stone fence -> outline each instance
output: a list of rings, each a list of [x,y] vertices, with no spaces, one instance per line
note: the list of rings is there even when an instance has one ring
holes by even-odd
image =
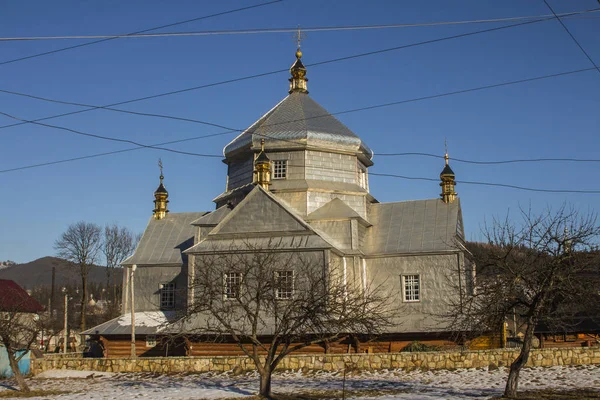
[[[333,371],[347,369],[371,370],[384,369],[420,369],[431,370],[435,369],[478,368],[492,366],[508,366],[518,355],[518,349],[495,349],[493,350],[442,352],[350,354],[291,355],[283,359],[277,368],[282,370],[299,369]],[[253,362],[248,357],[167,357],[145,358],[95,358],[59,358],[55,357],[35,359],[31,360],[31,373],[36,374],[52,369],[88,370],[103,372],[146,372],[167,374],[186,372],[232,371],[237,373],[255,369]],[[531,351],[528,366],[546,366],[600,364],[600,347],[581,347],[583,348],[537,349]]]

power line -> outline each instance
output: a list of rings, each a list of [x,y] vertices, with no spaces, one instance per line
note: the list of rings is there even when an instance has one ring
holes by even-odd
[[[42,118],[31,120],[37,122],[77,114],[99,109],[111,109],[111,107],[143,101],[207,88],[276,74],[285,72],[289,69],[282,69],[273,71],[246,76],[182,89],[147,96],[110,104],[103,106],[96,106],[84,109]],[[554,19],[553,16],[547,18],[513,24],[461,34],[399,46],[363,53],[327,60],[305,65],[311,67],[379,54],[424,45],[490,32]],[[0,129],[26,124],[28,122],[21,122],[14,124],[0,126]],[[577,13],[588,13],[600,10],[600,8],[576,12]],[[48,101],[53,101],[50,99],[44,99]],[[122,112],[128,112],[123,110],[118,110]],[[6,94],[11,91],[5,91]],[[152,116],[160,116],[156,114]],[[570,13],[569,15],[576,13]]]
[[[558,21],[576,44],[583,53],[600,74],[600,69],[583,47],[570,31],[553,9],[546,0],[543,0],[546,5],[550,10]]]
[[[479,161],[456,158],[453,157],[449,159],[453,162],[481,165],[497,165],[502,164],[523,163],[546,162],[574,162],[595,163],[600,162],[600,159],[591,159],[569,158],[543,158],[521,159],[487,161]],[[421,156],[442,159],[445,157],[436,154],[419,152],[406,152],[402,153],[375,153],[379,156]]]
[[[284,1],[285,0],[273,0],[268,2],[250,6],[240,8],[217,13],[209,15],[186,20],[168,24],[130,33],[130,34],[114,36],[101,39],[86,43],[80,44],[45,52],[10,60],[0,62],[0,65],[8,64],[39,57],[65,51],[92,45],[132,35],[141,34],[147,32],[179,25],[201,20],[224,15],[260,7]]]
[[[168,148],[152,146],[126,139],[115,138],[101,135],[93,134],[69,128],[60,126],[25,120],[7,113],[0,111],[0,114],[13,119],[30,123],[55,129],[67,131],[79,135],[110,141],[132,144],[141,147],[171,152],[179,154],[203,157],[216,157],[221,158],[221,155],[214,155],[195,153],[176,150]]]
[[[136,34],[134,33],[118,35],[71,35],[49,36],[5,37],[0,37],[0,41],[32,41],[82,39],[150,38],[161,37],[179,37],[202,36],[233,35],[261,34],[274,33],[295,33],[298,28],[294,27],[284,28],[261,28],[230,30],[216,30],[183,32],[143,33]],[[524,16],[487,19],[414,23],[390,24],[362,25],[338,26],[303,27],[302,32],[358,31],[359,30],[370,30],[421,27],[445,26],[490,23],[507,22],[529,20],[540,18],[554,17],[551,13],[546,15]],[[562,13],[557,16],[565,18],[578,18],[587,11],[573,13]]]
[[[550,193],[564,193],[591,194],[600,194],[600,190],[582,190],[560,189],[544,189],[505,184],[485,182],[469,181],[456,181],[457,184],[480,185],[497,187],[508,188],[527,191]],[[439,181],[438,179],[422,177],[414,177],[401,175],[369,172],[369,175],[398,178],[410,180]]]
[[[265,124],[264,127],[268,127],[287,124],[303,120],[320,118],[362,111],[420,101],[466,93],[493,88],[506,86],[579,73],[586,71],[594,70],[595,68],[583,69],[518,80],[483,86],[416,98],[387,103],[320,115],[302,119],[285,121],[271,124]],[[41,123],[37,120],[27,121],[6,113],[0,113],[14,119],[48,127],[67,131],[81,135],[114,141],[120,141],[135,144],[142,147],[178,152],[171,149],[162,148],[151,145],[145,145],[123,139],[111,138],[75,130],[59,126]],[[41,166],[50,165],[83,159],[77,156],[77,158],[13,168],[6,170],[0,170],[0,173],[5,172],[9,172]],[[461,162],[467,162],[475,164],[492,164],[496,163],[500,164],[514,162],[528,162],[524,160],[512,160],[495,162],[491,161],[477,161],[461,160]],[[242,132],[246,130],[232,129],[227,131],[211,135],[184,139],[181,141],[187,141],[194,140],[210,136],[222,135],[235,132]],[[258,136],[273,140],[296,143],[290,139],[274,138],[259,132],[252,132]],[[190,155],[209,157],[223,157],[220,155],[203,155],[192,153]],[[380,155],[401,155],[406,153],[384,153]],[[115,152],[101,153],[101,155],[107,155],[122,152],[121,150]],[[413,153],[416,155],[427,155],[439,157],[428,153]],[[83,158],[89,158],[100,156],[100,155],[94,155]],[[585,160],[588,162],[595,162],[595,160]],[[134,149],[129,149],[125,151],[130,151]],[[187,152],[179,152],[184,154]]]

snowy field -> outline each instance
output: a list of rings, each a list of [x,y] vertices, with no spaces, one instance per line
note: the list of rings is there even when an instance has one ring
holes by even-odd
[[[32,389],[69,391],[67,394],[39,397],[35,399],[55,398],[64,400],[79,399],[117,399],[122,400],[136,398],[169,400],[174,399],[213,399],[251,396],[257,393],[259,376],[255,373],[234,376],[226,374],[206,374],[159,376],[139,373],[135,374],[104,374],[82,371],[59,370],[46,372],[28,380]],[[387,370],[375,372],[364,372],[346,377],[347,398],[355,398],[359,392],[362,399],[401,400],[460,399],[487,399],[501,394],[508,370],[501,368],[496,370],[478,369],[464,369],[452,371],[417,371]],[[600,390],[600,366],[579,366],[573,367],[527,368],[521,373],[520,390],[527,390],[551,388],[565,389],[582,388],[595,388]],[[342,373],[324,373],[318,372],[305,375],[299,372],[285,372],[274,374],[273,393],[300,393],[317,390],[342,390]],[[9,390],[10,381],[0,381],[0,391]]]

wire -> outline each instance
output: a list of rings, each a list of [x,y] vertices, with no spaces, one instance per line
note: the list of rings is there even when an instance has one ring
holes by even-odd
[[[228,30],[197,31],[185,32],[169,32],[145,34],[146,33],[134,34],[110,35],[72,35],[50,36],[8,37],[0,37],[0,41],[26,41],[79,39],[130,38],[178,37],[201,36],[235,35],[278,33],[293,33],[297,32],[297,27],[289,28],[256,28],[250,29]],[[457,21],[449,21],[418,23],[388,24],[366,25],[338,26],[303,27],[301,31],[306,32],[350,31],[363,30],[386,29],[420,27],[425,27],[490,23],[506,22],[528,20],[540,18],[553,17],[552,13],[547,15],[525,16],[501,18]],[[582,16],[586,11],[580,12],[559,14],[560,17],[567,18],[577,18]]]
[[[600,194],[600,190],[582,190],[560,189],[543,189],[519,186],[515,185],[495,183],[471,181],[456,181],[457,184],[479,185],[499,187],[535,192],[554,193],[566,193],[589,194]],[[439,181],[438,179],[419,177],[414,177],[391,174],[369,172],[370,175],[386,177],[390,177],[411,180]]]
[[[125,36],[134,35],[152,31],[165,28],[188,23],[201,20],[224,15],[247,10],[272,4],[281,2],[285,0],[273,0],[268,2],[236,9],[226,11],[204,16],[177,22],[164,25],[143,30],[134,32],[130,34],[110,37],[86,43],[80,44],[45,52],[19,58],[0,62],[0,65],[8,64],[39,57],[65,51],[92,45],[112,40],[121,38]]]
[[[176,120],[195,123],[231,130],[235,130],[236,129],[213,123],[194,119],[154,113],[146,113],[120,109],[113,108],[105,106],[98,106],[82,103],[65,101],[47,98],[39,96],[17,92],[1,89],[0,88],[0,93],[4,93],[38,100],[47,102],[84,107],[87,107],[93,109],[99,108],[111,111],[142,116],[155,117]],[[24,121],[23,123],[0,126],[0,129],[7,127],[20,125],[25,123]],[[44,119],[34,121],[39,121]]]
[[[63,130],[84,136],[105,140],[132,144],[141,147],[148,148],[176,153],[185,155],[189,155],[203,157],[216,157],[221,158],[221,155],[213,155],[196,153],[181,151],[176,150],[162,147],[158,147],[144,144],[130,140],[110,137],[106,136],[88,133],[69,128],[37,122],[25,120],[7,113],[0,111],[0,114],[13,119],[30,123],[55,129]]]
[[[523,159],[488,161],[478,161],[455,158],[451,157],[450,160],[454,162],[482,165],[494,165],[501,164],[522,163],[545,162],[580,162],[593,163],[600,162],[600,159],[590,159],[568,158],[545,158]],[[405,152],[403,153],[377,153],[377,156],[422,156],[442,159],[445,157],[431,153],[413,152]]]
[[[589,68],[578,70],[536,77],[467,89],[428,96],[370,106],[320,115],[302,119],[292,120],[263,125],[263,127],[269,127],[287,124],[303,120],[320,118],[368,110],[413,102],[423,101],[434,98],[438,98],[492,88],[545,79],[593,70],[595,68]],[[46,163],[17,167],[5,170],[0,170],[0,173],[9,172],[72,161],[104,155],[115,154],[123,151],[117,151],[94,155]],[[41,123],[37,119],[23,123],[33,123],[51,128],[64,130],[78,134],[102,139],[135,143],[128,140],[105,137],[100,135],[90,134],[59,126]],[[514,162],[533,162],[528,160],[490,161],[477,161],[459,160],[462,162],[467,162],[475,164],[500,164]],[[218,133],[212,135],[189,138],[181,141],[189,141],[207,137],[227,134],[235,132],[243,132],[247,130],[236,129],[232,129],[227,131]],[[268,139],[286,142],[297,143],[292,140],[272,137],[256,131],[252,133]],[[424,155],[438,157],[440,156],[427,153],[383,153],[380,155]],[[27,121],[2,112],[0,114],[22,121]],[[139,145],[142,147],[161,149],[153,145]],[[220,155],[201,155],[208,157],[223,157]],[[585,160],[589,162],[593,162],[596,160]],[[128,149],[124,151],[130,151],[135,149]],[[546,159],[549,161],[555,159]],[[171,151],[171,149],[164,149]]]
[[[550,10],[558,21],[576,44],[583,53],[600,74],[600,69],[583,47],[579,42],[569,30],[567,27],[546,0],[543,0],[546,5]]]
[[[56,115],[32,120],[37,122],[81,113],[99,109],[109,109],[111,107],[138,102],[161,97],[168,96],[231,83],[287,72],[289,69],[282,69],[273,71],[246,76],[182,89],[157,94],[110,104],[103,106],[96,106],[81,110]],[[548,18],[514,24],[456,35],[399,46],[363,53],[327,60],[305,65],[308,67],[318,66],[363,57],[429,44],[490,32],[554,19],[554,16]],[[19,123],[1,126],[0,129],[26,124],[27,122]],[[581,11],[578,13],[586,13],[598,11],[600,8]],[[4,91],[7,93],[11,91]]]

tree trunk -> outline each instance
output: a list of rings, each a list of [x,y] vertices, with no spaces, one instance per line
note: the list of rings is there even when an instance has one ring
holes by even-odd
[[[271,399],[271,390],[272,368],[268,367],[264,369],[265,370],[261,373],[260,380],[260,386],[259,395],[264,398],[267,399]]]
[[[517,394],[519,374],[522,368],[527,362],[529,357],[532,344],[532,340],[536,323],[535,319],[529,318],[528,324],[519,356],[514,360],[510,367],[510,370],[505,389],[504,397],[511,398],[516,398]]]
[[[16,360],[15,355],[12,348],[6,347],[7,355],[8,353],[9,362],[11,369],[18,384],[22,392],[28,392],[31,390],[26,383],[24,378],[19,369],[18,363]]]

